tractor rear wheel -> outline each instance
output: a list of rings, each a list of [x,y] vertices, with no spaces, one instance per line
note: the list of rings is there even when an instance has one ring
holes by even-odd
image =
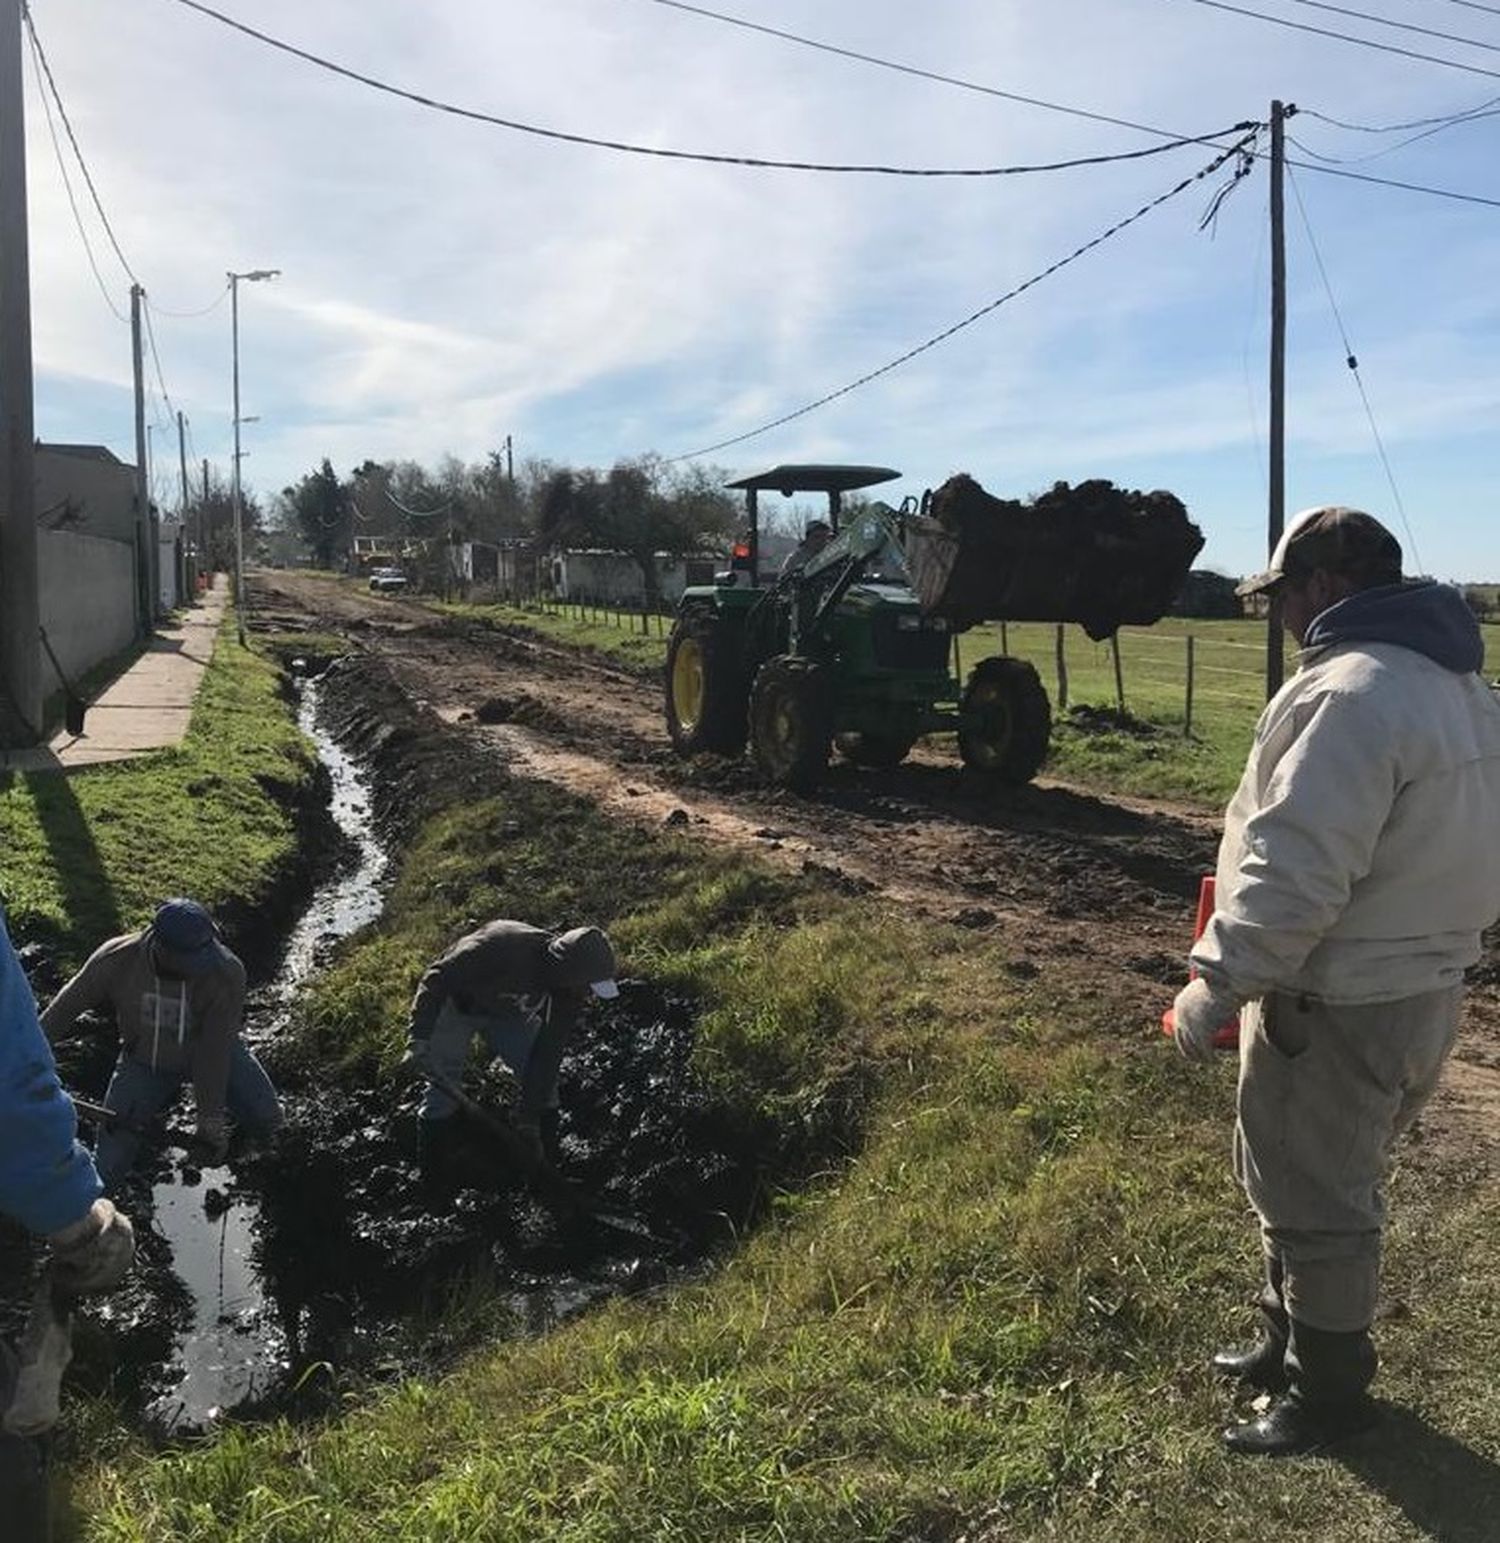
[[[776,785],[801,790],[814,786],[826,773],[832,742],[832,696],[826,671],[815,660],[781,654],[766,661],[757,672],[751,691],[749,713],[750,743],[755,760],[766,777]]]
[[[858,731],[847,731],[836,735],[834,743],[841,755],[855,765],[872,768],[890,768],[902,763],[915,742],[915,736],[899,733],[874,733]]]
[[[739,640],[730,634],[721,621],[709,614],[698,612],[679,617],[669,639],[665,675],[665,708],[668,731],[675,749],[684,756],[707,752],[736,756],[744,746],[746,733],[746,688],[740,660]]]
[[[1051,714],[1047,694],[1033,665],[1004,655],[981,659],[972,671],[962,699],[958,733],[959,749],[964,765],[1008,783],[1025,783],[1033,778],[1045,758],[1050,740]]]

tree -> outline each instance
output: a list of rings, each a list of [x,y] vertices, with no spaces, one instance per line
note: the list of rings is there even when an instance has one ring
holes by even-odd
[[[322,568],[341,566],[351,546],[352,514],[346,489],[325,456],[318,470],[304,476],[296,485],[283,489],[277,510],[283,526],[300,534],[312,553],[314,562]]]
[[[232,571],[235,558],[234,510],[232,485],[210,468],[206,492],[201,490],[192,505],[193,538],[200,546],[203,572]],[[242,488],[241,501],[243,543],[247,554],[255,552],[264,522],[262,506],[255,494]]]

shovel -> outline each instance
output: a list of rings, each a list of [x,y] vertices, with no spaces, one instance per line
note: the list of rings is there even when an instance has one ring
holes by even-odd
[[[665,1248],[679,1248],[682,1241],[662,1237],[652,1232],[638,1219],[598,1208],[578,1187],[563,1176],[544,1158],[539,1159],[531,1147],[523,1141],[512,1125],[470,1096],[455,1082],[440,1071],[424,1070],[421,1074],[500,1141],[507,1156],[519,1166],[545,1199],[555,1203],[569,1215],[584,1217],[610,1229]]]

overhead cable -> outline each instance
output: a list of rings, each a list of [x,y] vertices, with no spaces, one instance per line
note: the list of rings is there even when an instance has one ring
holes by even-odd
[[[1363,173],[1335,166],[1299,161],[1287,157],[1287,166],[1335,177],[1340,177],[1370,184],[1425,194],[1446,199],[1500,209],[1500,199]]]
[[[1489,110],[1500,106],[1500,97],[1492,97],[1472,108],[1449,114],[1416,119],[1389,125],[1369,125],[1349,122],[1310,108],[1298,107],[1301,114],[1338,128],[1350,131],[1376,135],[1403,132],[1435,125],[1464,122],[1469,119],[1488,115]]]
[[[1451,3],[1470,9],[1500,16],[1500,7],[1482,3],[1478,0],[1450,0]]]
[[[156,305],[155,308],[161,315],[175,319],[196,319],[207,315],[220,307],[229,296],[230,286],[227,280],[213,299],[206,305],[195,309],[185,310],[176,310]]]
[[[1421,568],[1420,552],[1366,389],[1359,371],[1358,359],[1354,351],[1295,177],[1289,174],[1288,178],[1305,232],[1344,348],[1345,362],[1355,381],[1376,448],[1419,572]]]
[[[1329,29],[1314,26],[1228,3],[1224,0],[1191,0],[1192,3],[1258,20],[1290,29],[1334,39],[1390,54],[1427,62],[1486,77],[1500,79],[1500,71],[1489,69],[1380,42]]]
[[[97,212],[116,257],[132,282],[139,285],[139,280],[125,256],[107,215],[79,144],[36,30],[29,5],[22,0],[22,13],[32,45],[38,59]]]
[[[1243,176],[1252,161],[1257,130],[1247,134],[1205,166],[1055,262],[957,322],[881,366],[803,406],[748,431],[666,459],[669,463],[700,457],[737,445],[805,416],[887,374],[957,334],[1098,247],[1157,208],[1208,177],[1232,159],[1239,157],[1236,180]]]
[[[914,77],[1019,104],[1180,141],[1190,137],[1166,129],[1006,90],[807,37],[738,16],[679,0],[648,0],[648,2],[782,40],[789,43]],[[1203,136],[1204,143],[1220,136]]]
[[[54,153],[76,229],[84,249],[91,271],[105,303],[119,322],[127,324],[129,319],[114,301],[104,280],[79,209],[54,119],[39,55],[39,46],[34,31],[29,36],[38,92]]]
[[[162,397],[169,415],[176,415],[165,381],[151,318],[152,307],[143,290],[142,297],[142,309],[150,351]]]
[[[1289,143],[1296,145],[1303,153],[1322,163],[1334,165],[1362,164],[1394,154],[1414,144],[1452,128],[1500,114],[1500,108],[1493,108],[1485,112],[1475,112],[1465,116],[1442,121],[1397,141],[1361,155],[1350,157],[1332,156],[1314,149],[1290,133],[1286,136]]]
[[[691,162],[807,172],[933,178],[983,178],[1058,171],[1070,168],[1141,159],[1188,144],[1210,143],[1247,127],[1243,123],[1206,135],[1186,136],[1142,150],[1080,157],[1037,164],[960,167],[918,167],[881,164],[817,162],[670,149],[562,131],[461,106],[396,85],[335,62],[259,30],[197,0],[175,0],[180,5],[212,19],[271,48],[372,89],[443,114],[549,140],[643,156]]]
[[[1331,3],[1331,0],[1285,0],[1285,3],[1296,4],[1307,8],[1340,15],[1402,31],[1421,35],[1493,52],[1500,52],[1500,44],[1399,21],[1367,12]]]

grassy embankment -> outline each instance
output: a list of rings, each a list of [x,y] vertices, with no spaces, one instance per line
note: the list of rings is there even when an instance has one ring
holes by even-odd
[[[1109,985],[1080,965],[1033,982],[1009,971],[1002,941],[914,920],[663,834],[614,825],[564,793],[519,782],[486,799],[434,811],[406,854],[384,919],[345,947],[307,1002],[306,1043],[338,1076],[389,1075],[414,974],[466,915],[590,916],[609,923],[633,973],[674,981],[703,1000],[701,1064],[728,1098],[764,1108],[787,1133],[816,1129],[819,1171],[786,1188],[764,1224],[716,1274],[660,1295],[612,1304],[545,1337],[479,1347],[451,1376],[370,1395],[322,1426],[229,1429],[205,1445],[163,1456],[121,1442],[75,1483],[82,1535],[95,1543],[343,1543],[463,1540],[974,1539],[1226,1543],[1273,1534],[1290,1542],[1487,1537],[1500,1497],[1500,1402],[1489,1371],[1489,1326],[1500,1307],[1500,1203],[1483,1185],[1410,1170],[1400,1177],[1388,1286],[1408,1310],[1383,1328],[1387,1392],[1418,1409],[1342,1463],[1233,1464],[1214,1441],[1227,1401],[1198,1366],[1206,1349],[1242,1325],[1257,1254],[1225,1167],[1232,1072],[1182,1066],[1149,1023],[1120,1023]]]
[[[163,896],[187,892],[215,907],[230,903],[253,909],[273,890],[296,850],[296,834],[288,802],[307,793],[316,767],[312,753],[290,719],[275,666],[261,655],[232,646],[232,633],[221,633],[183,745],[134,759],[92,767],[70,774],[10,774],[0,779],[0,886],[13,935],[44,942],[64,966],[77,965],[101,939],[142,923]]]

